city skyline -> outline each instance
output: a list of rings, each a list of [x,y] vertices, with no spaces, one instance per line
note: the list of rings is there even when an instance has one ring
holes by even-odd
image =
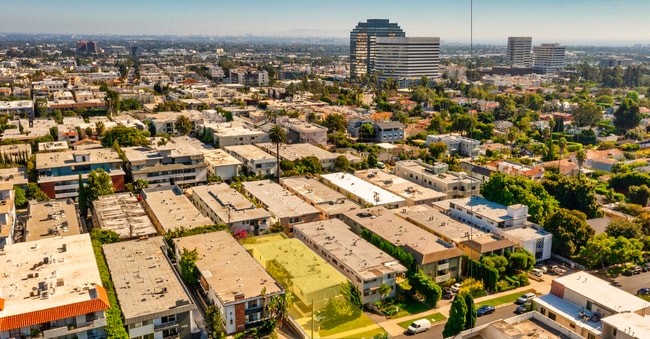
[[[54,2],[39,0],[4,3],[0,32],[9,33],[41,33],[68,34],[76,36],[105,34],[110,35],[195,35],[220,36],[316,37],[346,38],[357,23],[370,19],[388,19],[399,24],[410,37],[440,36],[443,43],[470,43],[470,1],[430,1],[416,0],[397,4],[385,0],[348,2],[337,0],[323,3],[282,0],[273,2],[245,1],[222,3],[200,0],[183,3],[168,0],[152,1],[135,1],[89,2],[77,0],[65,0]],[[580,0],[569,2],[554,0],[531,2],[516,1],[476,0],[473,4],[473,42],[506,45],[508,36],[533,36],[533,45],[544,43],[615,45],[650,44],[648,33],[650,26],[644,15],[650,11],[650,2],[641,0],[608,1],[604,0]]]

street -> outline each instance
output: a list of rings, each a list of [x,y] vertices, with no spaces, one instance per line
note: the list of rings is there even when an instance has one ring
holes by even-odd
[[[636,294],[639,289],[643,287],[650,287],[650,272],[643,272],[637,275],[629,276],[620,275],[613,280],[617,283],[613,285],[618,287],[623,290],[632,294]]]
[[[517,306],[513,303],[511,304],[497,306],[496,311],[492,314],[480,317],[477,318],[477,326],[485,324],[495,320],[508,318],[516,314],[514,312]],[[445,322],[443,321],[433,326],[430,331],[414,335],[408,335],[404,334],[392,337],[394,338],[401,339],[410,338],[425,339],[429,338],[433,339],[437,339],[442,338],[442,333],[444,328]]]

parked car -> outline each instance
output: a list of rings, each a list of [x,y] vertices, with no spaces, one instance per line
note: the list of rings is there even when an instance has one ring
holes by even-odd
[[[428,331],[431,327],[431,322],[427,319],[421,319],[415,321],[409,325],[407,329],[407,333],[411,334],[415,334]]]
[[[529,292],[530,293],[526,293],[519,297],[515,302],[517,304],[525,304],[525,303],[530,301],[534,298],[536,297],[535,293]]]
[[[516,314],[520,314],[528,312],[530,310],[529,308],[531,304],[530,302],[527,302],[523,304],[518,306],[515,311]]]
[[[547,267],[544,265],[540,263],[536,264],[535,263],[535,268],[539,269],[540,270],[544,273],[547,273],[548,271]]]
[[[449,287],[445,287],[443,290],[443,295],[441,296],[445,299],[453,299],[456,294]]]
[[[530,272],[532,275],[540,278],[543,276],[544,271],[540,269],[536,268],[535,268],[530,271]]]
[[[642,267],[640,266],[634,266],[636,267],[629,268],[623,272],[624,275],[629,276],[642,273]]]
[[[564,273],[566,271],[556,265],[552,265],[551,267],[550,265],[550,271],[555,274],[559,275]]]
[[[642,288],[637,291],[637,295],[650,295],[650,287],[646,287]]]
[[[451,291],[454,293],[458,293],[461,287],[461,284],[459,283],[454,283],[451,287]]]
[[[485,305],[477,309],[477,316],[479,317],[485,315],[490,314],[495,312],[495,307],[493,306]]]
[[[650,263],[646,263],[646,264],[642,266],[642,271],[645,272],[650,271]]]

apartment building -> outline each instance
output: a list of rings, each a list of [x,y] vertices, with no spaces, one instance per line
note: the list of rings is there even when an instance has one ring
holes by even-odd
[[[417,205],[390,210],[397,216],[406,220],[456,246],[464,252],[470,258],[478,261],[482,255],[504,255],[506,250],[512,252],[519,245],[512,241],[497,235],[460,222],[450,217],[438,210],[428,205]]]
[[[275,156],[273,156],[259,148],[252,145],[235,145],[223,147],[226,152],[241,162],[243,167],[246,172],[259,176],[275,175],[277,170],[277,160]]]
[[[392,121],[378,122],[373,120],[360,118],[352,118],[348,120],[347,130],[351,136],[356,138],[361,136],[359,132],[362,125],[367,124],[372,125],[375,133],[374,140],[377,143],[391,143],[395,141],[404,139],[404,126],[401,122]]]
[[[448,165],[441,163],[436,163],[433,165],[429,165],[420,161],[406,160],[397,162],[395,166],[395,175],[426,188],[430,188],[439,192],[446,193],[448,199],[478,195],[480,193],[481,181],[471,177],[462,172],[454,172],[448,171]]]
[[[408,205],[407,201],[399,196],[381,188],[373,184],[353,175],[340,172],[320,175],[322,182],[339,192],[349,197],[349,198],[363,206],[384,206],[388,208],[396,208]]]
[[[565,59],[566,47],[556,43],[545,43],[533,47],[533,67],[536,72],[544,74],[557,74],[564,70],[565,64]]]
[[[37,179],[40,188],[52,199],[73,198],[78,197],[79,177],[81,173],[83,182],[87,181],[89,171],[101,169],[110,175],[115,192],[120,192],[124,190],[124,179],[125,173],[122,169],[122,161],[116,151],[111,148],[104,148],[100,147],[65,151],[53,153],[36,153],[36,169],[39,175]]]
[[[307,143],[324,146],[327,146],[327,135],[328,129],[322,126],[304,121],[300,119],[282,117],[277,119],[277,123],[287,131],[287,139],[286,143],[290,144]]]
[[[279,222],[283,226],[285,234],[291,234],[293,231],[293,225],[301,223],[310,222],[320,220],[320,211],[305,202],[278,184],[268,180],[260,180],[262,181],[243,182],[242,185],[245,194],[255,202],[258,202],[264,206],[273,217],[273,223]]]
[[[80,339],[105,338],[106,317],[105,312],[110,306],[106,291],[102,285],[89,234],[79,234],[66,237],[55,237],[5,246],[3,253],[3,269],[4,277],[0,281],[0,289],[2,293],[0,300],[0,338],[68,338],[75,337]]]
[[[9,115],[14,116],[12,115],[33,116],[34,114],[34,102],[30,100],[17,100],[15,101],[0,101],[0,114],[5,115]]]
[[[144,189],[141,194],[144,203],[143,207],[151,219],[159,234],[161,234],[181,228],[189,229],[213,224],[210,218],[206,217],[201,214],[178,186],[163,186]]]
[[[405,33],[397,23],[390,23],[388,19],[370,19],[365,22],[359,22],[357,26],[350,32],[350,75],[352,79],[358,80],[362,77],[371,74],[375,68],[376,41],[378,37],[406,37]]]
[[[28,218],[25,227],[24,234],[20,234],[20,239],[27,242],[45,239],[50,239],[77,235],[82,233],[78,215],[73,201],[65,200],[51,200],[53,201],[42,202],[30,201],[28,205]]]
[[[573,273],[554,279],[551,284],[551,290],[549,294],[535,298],[533,302],[533,309],[557,324],[570,329],[583,338],[592,339],[637,338],[645,338],[650,332],[648,326],[650,318],[650,303],[640,298],[613,286],[609,282],[583,271]]]
[[[474,196],[469,198],[452,199],[434,203],[433,206],[457,220],[485,231],[495,233],[514,242],[534,255],[537,261],[547,260],[551,257],[552,234],[546,231],[540,226],[528,221],[528,207],[520,204],[506,206],[490,201],[479,196]]]
[[[319,182],[317,178],[313,178],[306,176],[296,176],[298,177],[280,178],[280,184],[289,191],[313,206],[321,212],[321,219],[337,218],[343,213],[351,210],[360,209],[359,205],[346,198],[346,196],[332,189],[323,183]]]
[[[158,232],[146,213],[140,201],[131,192],[100,196],[97,200],[93,201],[93,211],[92,216],[93,222],[93,226],[103,230],[108,230],[116,232],[121,240],[139,238],[157,235]]]
[[[271,298],[277,296],[284,297],[285,291],[249,253],[227,231],[220,231],[173,239],[178,258],[184,249],[191,250],[195,249],[198,253],[198,259],[195,264],[200,274],[199,281],[200,291],[210,304],[215,305],[220,311],[225,329],[229,335],[260,326],[269,315],[265,307]]]
[[[284,144],[280,145],[280,158],[286,160],[294,162],[301,159],[312,156],[317,158],[325,171],[329,171],[333,170],[336,159],[340,154],[333,153],[308,143],[302,143],[300,144]],[[256,144],[256,146],[275,156],[276,152],[276,145],[269,143]]]
[[[392,174],[387,173],[383,171],[374,169],[357,171],[353,174],[359,178],[397,195],[406,200],[406,205],[409,206],[425,204],[429,204],[434,202],[443,200],[447,198],[447,194],[427,188]]]
[[[269,80],[269,76],[267,70],[262,70],[256,69],[249,67],[238,67],[240,68],[231,69],[229,74],[230,84],[238,84],[248,86],[264,86],[268,85]]]
[[[378,75],[379,80],[393,79],[397,81],[401,87],[406,87],[412,84],[417,84],[423,76],[433,79],[439,77],[440,51],[440,37],[377,37],[375,41],[375,59],[374,70]]]
[[[190,186],[207,182],[207,166],[203,152],[186,143],[168,142],[163,145],[158,145],[126,147],[122,148],[129,165],[128,169],[134,181],[140,179],[147,181],[149,186],[186,185]]]
[[[532,67],[532,55],[531,51],[532,45],[532,37],[508,37],[507,46],[506,57],[507,65],[510,67]]]
[[[12,182],[4,182],[0,184],[0,250],[6,245],[14,242],[16,218],[16,210],[14,201],[15,199],[15,193]]]
[[[190,338],[195,325],[191,315],[196,308],[180,277],[175,271],[165,253],[167,246],[161,236],[135,241],[126,241],[103,245],[103,250],[115,289],[126,328],[130,338]]]
[[[461,275],[461,263],[463,252],[452,244],[403,219],[396,216],[390,211],[379,206],[367,209],[347,212],[342,215],[341,220],[348,224],[353,232],[362,236],[367,232],[374,234],[411,254],[415,261],[417,268],[422,270],[437,283],[443,283],[451,279],[458,279]]]
[[[209,217],[214,224],[227,224],[232,234],[235,234],[243,230],[249,234],[258,235],[266,232],[271,223],[271,216],[266,210],[259,208],[237,191],[224,182],[216,184],[196,186],[192,188],[191,200],[198,210]]]
[[[441,142],[445,143],[447,147],[447,154],[452,155],[457,155],[461,156],[470,157],[478,156],[480,151],[480,147],[481,141],[465,137],[459,135],[449,134],[444,135],[427,135],[426,140],[427,147],[430,143]]]
[[[188,118],[192,125],[192,131],[195,132],[199,130],[198,125],[203,124],[204,118],[200,111],[193,110],[187,110],[179,112],[159,112],[152,114],[146,114],[143,120],[148,120],[157,134],[161,134],[178,135],[175,124],[179,117],[183,116]]]
[[[263,131],[246,126],[240,122],[236,121],[231,122],[221,123],[208,123],[201,126],[206,129],[208,133],[212,133],[215,145],[219,148],[236,145],[247,145],[266,142],[269,142],[268,133]]]
[[[399,279],[403,279],[407,269],[392,257],[349,230],[349,226],[337,218],[314,222],[294,226],[294,237],[300,240],[352,282],[361,293],[362,303],[369,305],[386,297],[396,297],[396,284]],[[385,284],[391,288],[390,292],[386,295],[381,295],[378,288]]]

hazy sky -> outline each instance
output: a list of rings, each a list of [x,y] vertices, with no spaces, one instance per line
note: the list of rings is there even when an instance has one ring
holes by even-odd
[[[347,37],[356,24],[369,18],[383,18],[399,24],[408,36],[439,36],[443,42],[470,42],[470,0],[318,0],[103,0],[3,0],[0,12],[0,32],[88,34],[173,34],[283,36],[310,36]],[[533,36],[533,45],[545,42],[557,42],[569,44],[601,44],[622,45],[650,43],[650,0],[473,0],[474,43],[484,42],[505,44],[508,36]]]

